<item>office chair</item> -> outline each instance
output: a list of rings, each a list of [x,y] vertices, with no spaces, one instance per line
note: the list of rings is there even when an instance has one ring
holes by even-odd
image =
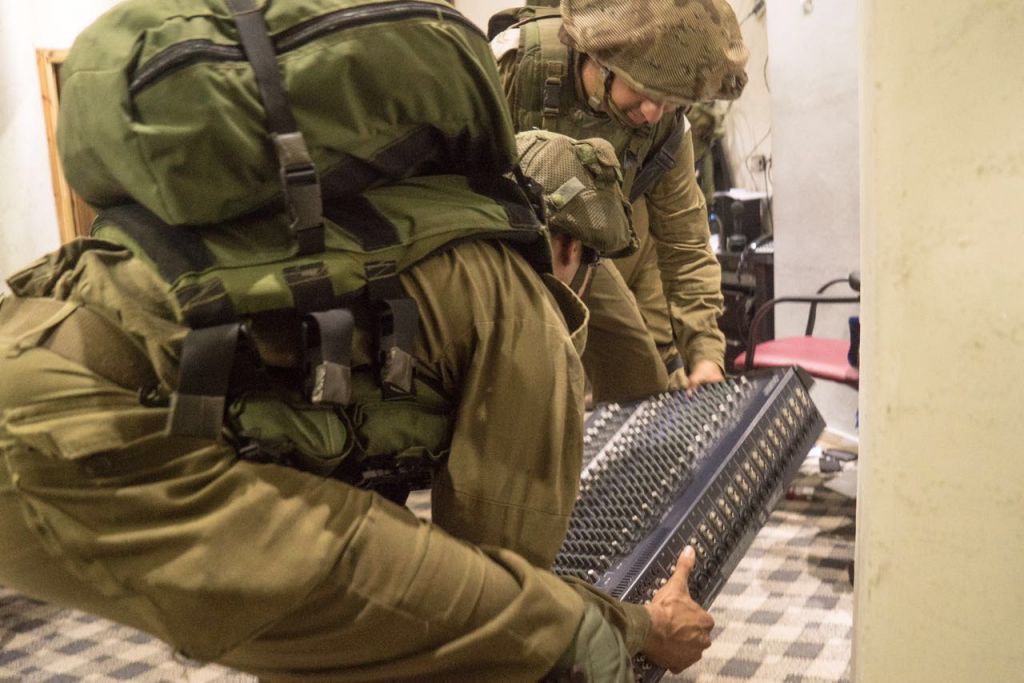
[[[857,270],[845,278],[834,279],[826,283],[812,296],[790,296],[773,298],[758,307],[751,323],[745,351],[737,356],[734,362],[734,369],[748,371],[756,368],[801,367],[811,376],[842,383],[855,388],[859,386],[859,372],[856,366],[856,349],[851,349],[849,340],[813,336],[818,304],[859,303],[860,277]],[[782,303],[810,303],[809,313],[804,335],[759,341],[764,319],[775,306]],[[856,294],[851,296],[825,296],[826,290],[839,283],[847,283]]]
[[[814,377],[841,383],[856,389],[859,385],[858,355],[859,337],[859,318],[851,319],[851,340],[847,340],[813,336],[818,304],[838,304],[859,303],[860,277],[856,271],[845,278],[834,279],[826,283],[812,296],[794,296],[773,298],[758,308],[751,323],[745,351],[734,359],[734,370],[750,371],[755,368],[773,368],[798,366]],[[759,341],[764,318],[779,303],[803,303],[810,304],[804,335]],[[841,472],[844,463],[856,460],[856,452],[839,449],[825,449],[818,463],[823,474]],[[852,296],[828,296],[824,294],[828,288],[845,282],[857,294]]]

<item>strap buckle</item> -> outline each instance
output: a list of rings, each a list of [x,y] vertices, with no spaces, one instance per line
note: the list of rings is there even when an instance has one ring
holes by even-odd
[[[324,248],[324,226],[322,206],[322,193],[318,175],[302,133],[298,131],[286,133],[275,133],[271,135],[279,163],[279,175],[292,221],[289,227],[298,242],[300,255],[321,252]]]
[[[546,65],[546,76],[543,91],[543,99],[542,118],[546,122],[557,117],[561,108],[562,88],[566,70],[564,62],[550,61]]]
[[[385,400],[407,398],[415,395],[413,348],[419,329],[419,312],[415,301],[405,295],[397,275],[397,264],[393,261],[366,263],[367,289],[368,295],[377,310],[377,335],[378,361],[382,394]]]
[[[330,311],[310,313],[302,323],[303,345],[310,357],[308,372],[308,392],[310,402],[314,404],[329,404],[347,406],[352,401],[351,349],[355,324],[352,312],[346,309],[335,309]],[[319,337],[316,349],[310,349],[309,330],[315,326]]]

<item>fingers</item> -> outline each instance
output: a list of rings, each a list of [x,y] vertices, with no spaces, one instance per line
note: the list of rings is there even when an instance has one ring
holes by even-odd
[[[696,558],[695,552],[692,546],[687,545],[680,554],[675,566],[672,576],[670,580],[679,582],[684,586],[688,585],[689,576],[695,564]]]
[[[720,368],[713,362],[709,360],[702,360],[697,363],[688,377],[689,386],[693,388],[706,383],[723,381],[724,377]]]
[[[689,380],[684,368],[680,368],[669,374],[667,388],[672,391],[687,389],[689,386]]]

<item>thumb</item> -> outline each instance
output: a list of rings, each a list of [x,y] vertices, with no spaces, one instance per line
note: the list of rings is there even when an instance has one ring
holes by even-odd
[[[687,545],[680,554],[675,567],[671,580],[680,582],[684,586],[688,586],[688,582],[689,576],[695,564],[696,558],[695,552],[692,546]]]

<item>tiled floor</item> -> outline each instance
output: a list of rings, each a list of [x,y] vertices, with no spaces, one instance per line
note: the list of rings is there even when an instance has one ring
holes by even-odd
[[[847,571],[854,554],[853,501],[817,486],[810,501],[785,500],[773,514],[709,611],[717,619],[712,645],[699,663],[677,677],[668,677],[666,681],[693,682],[762,681],[766,683],[832,683],[849,680],[852,627],[852,590]],[[804,479],[800,485],[812,485],[813,479]]]

